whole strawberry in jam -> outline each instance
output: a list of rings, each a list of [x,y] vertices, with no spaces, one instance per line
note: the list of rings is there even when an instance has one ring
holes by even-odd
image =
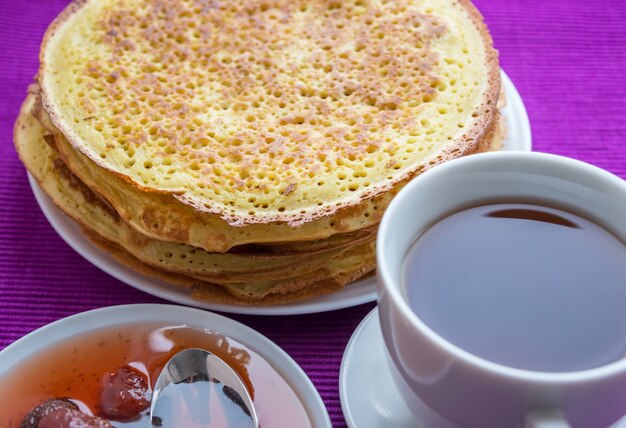
[[[126,421],[137,418],[141,412],[149,407],[150,403],[148,396],[149,388],[148,381],[145,375],[138,370],[128,365],[126,365],[106,374],[101,378],[100,413],[111,420]]]

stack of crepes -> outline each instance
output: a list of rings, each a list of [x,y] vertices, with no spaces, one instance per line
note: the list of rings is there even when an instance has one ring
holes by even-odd
[[[375,235],[381,216],[394,195],[414,176],[449,159],[496,148],[500,140],[498,102],[500,83],[497,56],[482,18],[469,2],[449,0],[87,0],[72,2],[50,26],[43,41],[37,83],[32,85],[15,127],[15,140],[20,157],[34,178],[60,209],[79,223],[92,240],[129,267],[191,289],[197,299],[223,303],[279,304],[331,292],[375,270]]]

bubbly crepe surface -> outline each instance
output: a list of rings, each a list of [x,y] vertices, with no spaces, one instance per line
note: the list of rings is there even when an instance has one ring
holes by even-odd
[[[73,3],[54,23],[44,41],[40,74],[44,104],[54,123],[76,148],[105,168],[146,190],[170,193],[198,210],[214,213],[233,225],[284,221],[295,226],[373,197],[430,165],[471,152],[492,123],[499,86],[497,61],[484,25],[470,4],[456,1],[370,1],[298,0],[180,1],[102,0]]]

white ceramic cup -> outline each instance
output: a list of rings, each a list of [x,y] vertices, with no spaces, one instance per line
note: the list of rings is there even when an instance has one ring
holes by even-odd
[[[422,232],[438,220],[460,209],[486,202],[503,201],[536,202],[571,210],[605,227],[626,243],[626,181],[594,166],[564,157],[533,152],[500,152],[474,155],[451,161],[422,174],[407,185],[394,199],[386,211],[379,228],[377,246],[379,301],[379,316],[392,374],[395,383],[416,418],[416,425],[425,428],[469,428],[550,427],[605,428],[614,424],[626,414],[626,358],[603,366],[583,371],[550,373],[517,369],[494,363],[471,354],[445,340],[421,321],[408,305],[401,281],[402,264],[413,243]]]

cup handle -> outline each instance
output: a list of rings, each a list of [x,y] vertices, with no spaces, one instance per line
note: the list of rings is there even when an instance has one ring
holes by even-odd
[[[525,420],[524,428],[571,428],[569,424],[565,419],[563,415],[559,410],[551,409],[544,409],[542,410],[534,410],[528,413]]]

